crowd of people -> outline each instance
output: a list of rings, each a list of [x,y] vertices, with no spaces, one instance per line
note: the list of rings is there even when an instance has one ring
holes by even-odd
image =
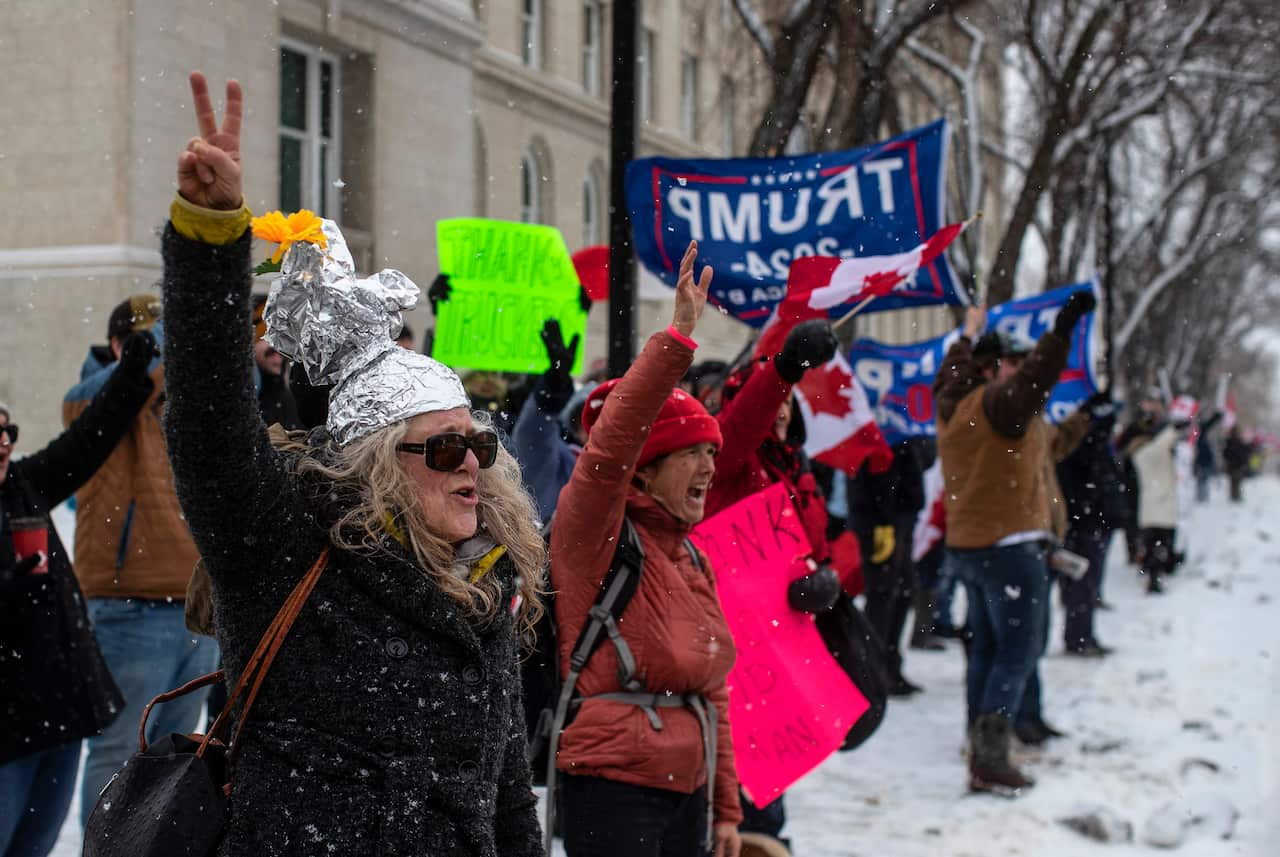
[[[1052,588],[1060,589],[1066,653],[1093,659],[1111,652],[1095,634],[1109,542],[1121,530],[1152,594],[1180,565],[1178,455],[1194,446],[1202,500],[1218,459],[1211,435],[1218,419],[1169,419],[1155,397],[1118,433],[1119,404],[1101,392],[1056,426],[1046,421],[1046,402],[1064,367],[1077,321],[1095,307],[1091,292],[1076,292],[1038,343],[988,331],[984,310],[970,309],[934,383],[938,435],[888,446],[850,473],[808,459],[793,386],[836,354],[837,339],[826,320],[797,324],[776,353],[734,364],[695,361],[697,330],[713,275],[691,243],[681,263],[671,326],[653,334],[623,378],[573,379],[577,348],[550,319],[541,332],[550,368],[518,385],[494,375],[466,379],[415,348],[400,319],[418,292],[398,271],[358,278],[339,227],[327,220],[287,247],[271,296],[253,296],[252,220],[241,191],[240,86],[228,83],[226,118],[218,125],[203,76],[191,76],[199,133],[182,153],[164,242],[163,296],[135,295],[118,306],[64,403],[65,432],[42,449],[16,457],[18,411],[0,405],[0,684],[0,857],[48,854],[63,826],[86,743],[80,806],[86,829],[104,791],[134,754],[144,706],[222,666],[226,677],[163,702],[147,722],[146,741],[235,720],[234,763],[217,854],[403,854],[542,855],[558,832],[570,857],[786,854],[784,796],[760,806],[738,785],[726,683],[737,653],[709,559],[689,538],[697,523],[773,485],[785,485],[812,549],[786,588],[790,608],[811,616],[832,656],[872,705],[844,742],[854,749],[885,715],[885,700],[924,692],[903,673],[911,650],[964,648],[970,789],[1014,795],[1034,782],[1014,764],[1013,749],[1062,736],[1048,721],[1037,663],[1048,647]],[[529,747],[542,722],[527,685],[528,653],[548,626],[555,632],[551,683],[568,682],[554,725],[547,793],[559,824],[539,822]],[[1236,500],[1255,455],[1233,425],[1221,456]],[[264,666],[255,649],[283,605],[292,603],[291,626]],[[74,567],[49,513],[75,495]],[[953,597],[962,587],[968,609],[957,617]],[[447,279],[429,297],[448,301]]]

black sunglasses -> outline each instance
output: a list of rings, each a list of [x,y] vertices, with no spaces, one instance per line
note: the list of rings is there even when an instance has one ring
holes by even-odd
[[[10,445],[16,445],[19,435],[19,428],[17,424],[10,423],[0,427],[0,434],[4,434],[8,436]]]
[[[490,467],[496,462],[499,441],[495,431],[484,430],[469,435],[453,432],[439,434],[429,437],[422,443],[399,443],[396,451],[423,455],[426,466],[431,469],[446,472],[455,470],[463,464],[468,450],[474,451],[481,469]]]

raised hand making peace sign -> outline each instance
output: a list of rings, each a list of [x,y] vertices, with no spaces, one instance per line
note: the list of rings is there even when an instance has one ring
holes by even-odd
[[[240,134],[242,111],[242,92],[238,81],[229,80],[226,85],[226,108],[221,130],[218,127],[206,80],[201,72],[193,72],[190,76],[190,83],[200,136],[192,137],[179,158],[177,173],[179,194],[192,204],[210,209],[235,210],[243,204],[242,175],[240,160]]]

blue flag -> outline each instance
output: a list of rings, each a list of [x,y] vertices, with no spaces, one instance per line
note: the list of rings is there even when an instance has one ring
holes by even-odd
[[[957,330],[945,336],[912,345],[894,346],[863,338],[854,343],[849,354],[849,360],[857,379],[864,387],[883,433],[890,444],[916,436],[937,436],[932,393],[933,382],[947,350],[961,332]],[[1067,365],[1055,387],[1046,409],[1046,416],[1055,424],[1066,418],[1086,399],[1099,390],[1094,367],[1094,312],[1082,317],[1073,332],[1071,349]],[[1051,329],[1057,314],[1071,293],[1088,287],[1097,292],[1097,283],[1089,282],[1055,289],[1035,296],[1008,302],[993,308],[988,313],[988,329],[1014,334],[1021,338],[1035,340]]]
[[[948,129],[943,119],[889,140],[849,151],[767,159],[641,159],[627,164],[626,193],[637,257],[650,271],[674,288],[680,260],[690,240],[699,241],[699,262],[714,266],[711,301],[753,328],[762,326],[784,294],[791,260],[806,256],[858,257],[898,253],[914,249],[944,225],[945,166]],[[866,311],[880,311],[912,306],[970,302],[943,256],[919,271],[907,288],[873,302]]]

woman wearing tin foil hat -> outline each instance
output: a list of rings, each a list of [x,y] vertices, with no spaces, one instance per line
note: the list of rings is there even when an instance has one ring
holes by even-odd
[[[489,426],[473,416],[459,377],[441,363],[395,346],[401,311],[413,307],[420,290],[397,270],[358,280],[342,234],[333,222],[270,215],[255,233],[272,235],[286,252],[265,312],[268,344],[304,366],[312,384],[333,384],[326,428],[274,445],[257,411],[251,369],[249,213],[242,199],[239,147],[240,85],[228,82],[226,120],[218,128],[204,78],[196,72],[190,79],[200,131],[179,158],[177,195],[163,240],[165,295],[169,338],[167,438],[179,498],[211,579],[217,633],[232,686],[274,614],[329,544],[332,553],[268,672],[236,748],[229,817],[221,855],[287,855],[326,851],[346,855],[542,855],[528,764],[517,660],[517,630],[537,617],[544,556],[531,499],[521,485],[518,467]]]

